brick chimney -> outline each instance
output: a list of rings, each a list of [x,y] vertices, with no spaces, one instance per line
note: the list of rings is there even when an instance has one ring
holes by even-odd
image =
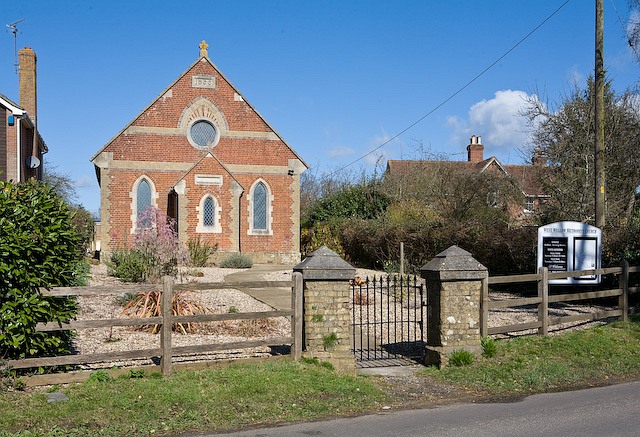
[[[468,162],[479,162],[483,161],[483,153],[484,147],[481,142],[481,136],[477,136],[473,135],[470,139],[470,143],[467,148],[468,154]]]
[[[36,68],[37,58],[35,53],[30,47],[26,47],[18,51],[19,59],[19,90],[20,106],[26,110],[33,123],[37,125],[37,98],[36,75]]]
[[[544,153],[540,147],[536,146],[533,153],[532,160],[532,164],[535,166],[542,166],[546,165],[546,158]]]

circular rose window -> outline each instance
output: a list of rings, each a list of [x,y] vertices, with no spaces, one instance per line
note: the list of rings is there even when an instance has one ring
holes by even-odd
[[[192,143],[198,147],[202,148],[206,148],[215,146],[219,138],[218,130],[216,128],[212,123],[206,120],[197,120],[189,127],[189,137]]]

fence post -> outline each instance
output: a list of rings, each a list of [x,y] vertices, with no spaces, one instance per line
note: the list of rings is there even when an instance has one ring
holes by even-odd
[[[161,333],[161,347],[162,351],[161,366],[163,377],[169,377],[171,373],[172,349],[172,306],[173,284],[173,278],[169,276],[164,276],[163,287],[161,299],[162,326]]]
[[[486,277],[481,279],[481,314],[480,333],[481,337],[488,336],[488,324],[489,302],[489,296],[488,277]]]
[[[548,267],[540,267],[538,272],[540,276],[538,283],[538,297],[542,300],[538,305],[538,320],[542,323],[538,330],[539,335],[548,336],[548,289],[549,285],[548,280]]]
[[[627,260],[623,260],[622,265],[622,271],[619,277],[619,287],[622,293],[619,297],[618,305],[620,310],[622,310],[621,319],[623,322],[628,320],[629,307],[628,303],[629,285],[629,265]]]
[[[292,353],[294,360],[299,361],[302,355],[303,337],[303,275],[299,272],[294,272],[293,275],[294,286],[292,292],[292,307],[294,311],[294,315],[292,321],[292,334],[293,338]]]

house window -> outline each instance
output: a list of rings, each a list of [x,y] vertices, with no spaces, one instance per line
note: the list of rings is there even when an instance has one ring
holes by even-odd
[[[526,210],[530,211],[534,211],[535,207],[535,197],[533,196],[526,196]]]
[[[200,119],[193,122],[188,129],[188,136],[191,143],[197,147],[202,148],[209,148],[215,146],[219,139],[219,134],[218,130],[212,122],[202,119]]]
[[[221,233],[220,217],[221,215],[221,210],[214,196],[210,194],[206,194],[201,200],[199,205],[196,209],[198,220],[198,224],[196,228],[197,233]]]
[[[491,207],[497,208],[499,205],[499,193],[497,192],[489,192],[487,195],[487,205]]]
[[[253,185],[249,201],[250,219],[250,225],[249,234],[258,235],[272,235],[271,226],[272,199],[267,183],[260,181]]]

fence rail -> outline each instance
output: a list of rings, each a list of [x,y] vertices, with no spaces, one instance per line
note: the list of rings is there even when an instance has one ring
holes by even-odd
[[[533,329],[537,329],[539,335],[548,335],[549,326],[572,322],[593,321],[613,317],[618,317],[622,320],[627,320],[629,311],[628,296],[639,291],[640,287],[629,287],[629,274],[640,272],[640,266],[629,267],[626,260],[621,267],[613,267],[589,270],[550,273],[546,267],[541,267],[537,274],[531,274],[489,277],[483,280],[481,303],[481,335],[499,334]],[[619,280],[617,288],[566,294],[549,295],[549,280],[590,275],[611,275],[618,275]],[[573,302],[607,298],[618,297],[618,309],[558,317],[549,315],[549,303]],[[488,328],[489,311],[497,309],[521,307],[532,305],[538,305],[538,319],[534,321]],[[537,282],[538,296],[532,297],[497,300],[491,300],[489,294],[489,286],[496,284],[516,284],[526,282]]]
[[[161,291],[161,315],[157,317],[135,318],[118,318],[94,320],[77,320],[66,323],[38,323],[35,330],[42,332],[49,332],[93,328],[106,328],[142,325],[161,325],[160,338],[160,347],[157,348],[88,354],[81,354],[13,360],[8,360],[7,365],[14,369],[87,364],[108,361],[144,358],[160,357],[162,373],[167,377],[171,372],[172,356],[206,353],[227,350],[290,344],[292,358],[300,359],[302,348],[302,275],[294,272],[292,281],[267,281],[175,284],[172,278],[166,277],[163,284],[126,284],[111,286],[71,287],[60,287],[39,290],[43,295],[54,297],[77,296],[90,296],[110,294],[121,295],[128,293],[155,291]],[[291,288],[291,309],[255,312],[218,314],[173,315],[171,302],[174,291],[189,290],[241,289],[263,288]],[[171,340],[173,323],[197,323],[219,321],[263,319],[261,318],[288,317],[291,321],[291,336],[190,346],[173,346]]]

